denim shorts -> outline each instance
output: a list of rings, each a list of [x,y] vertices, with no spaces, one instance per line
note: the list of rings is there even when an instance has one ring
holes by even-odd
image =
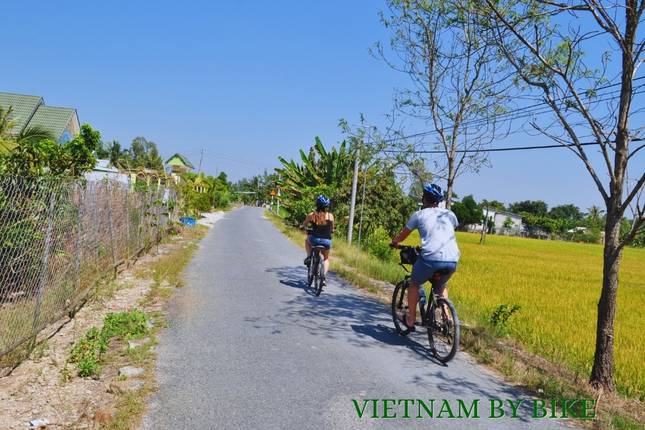
[[[412,280],[419,285],[421,285],[430,280],[432,276],[437,270],[445,269],[449,270],[448,274],[442,276],[433,286],[436,288],[442,288],[447,282],[456,270],[457,266],[457,262],[435,261],[429,261],[419,257],[413,266],[411,276]]]
[[[332,243],[331,239],[322,238],[316,237],[312,235],[309,235],[308,238],[310,245],[315,246],[321,246],[328,250],[331,248]]]

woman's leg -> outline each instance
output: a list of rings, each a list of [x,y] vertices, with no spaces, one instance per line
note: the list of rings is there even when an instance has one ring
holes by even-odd
[[[308,237],[307,238],[306,236],[305,241],[306,257],[310,257],[309,256],[311,253],[312,248]]]
[[[328,249],[324,249],[326,250],[322,250],[322,254],[324,258],[324,274],[326,275],[328,271],[329,267],[329,260],[330,250]]]

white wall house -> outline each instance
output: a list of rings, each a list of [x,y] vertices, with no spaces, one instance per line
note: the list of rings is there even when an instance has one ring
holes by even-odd
[[[129,186],[130,182],[130,175],[126,173],[122,173],[111,165],[109,160],[103,159],[99,159],[96,164],[93,170],[84,174],[85,178],[89,181],[114,180],[122,183]]]

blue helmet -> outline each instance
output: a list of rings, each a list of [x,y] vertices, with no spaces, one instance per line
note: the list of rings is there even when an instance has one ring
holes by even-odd
[[[440,202],[444,200],[444,194],[440,186],[439,186],[435,184],[424,184],[423,187],[424,195],[428,196],[433,200],[437,202]]]
[[[321,194],[316,199],[316,204],[317,208],[325,208],[330,206],[330,199],[325,196]]]

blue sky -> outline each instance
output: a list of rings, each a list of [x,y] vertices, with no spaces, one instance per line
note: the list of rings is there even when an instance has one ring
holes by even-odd
[[[337,126],[340,117],[356,122],[360,111],[377,124],[390,109],[394,88],[405,85],[405,78],[370,56],[367,50],[375,41],[388,39],[377,15],[382,2],[325,1],[150,2],[25,1],[3,4],[3,54],[0,58],[2,77],[0,91],[42,95],[48,104],[77,107],[81,121],[100,129],[105,140],[116,139],[127,145],[138,134],[156,142],[164,157],[180,151],[197,164],[200,152],[204,148],[204,170],[210,173],[225,170],[233,180],[277,166],[276,156],[293,157],[317,135],[329,146],[343,138]],[[567,150],[494,154],[491,158],[493,167],[463,177],[457,185],[457,193],[507,202],[528,199],[543,199],[551,205],[572,202],[583,208],[600,203],[599,194],[580,162]],[[507,144],[543,144],[545,139],[515,134]],[[643,156],[634,165],[642,171],[645,166]]]

